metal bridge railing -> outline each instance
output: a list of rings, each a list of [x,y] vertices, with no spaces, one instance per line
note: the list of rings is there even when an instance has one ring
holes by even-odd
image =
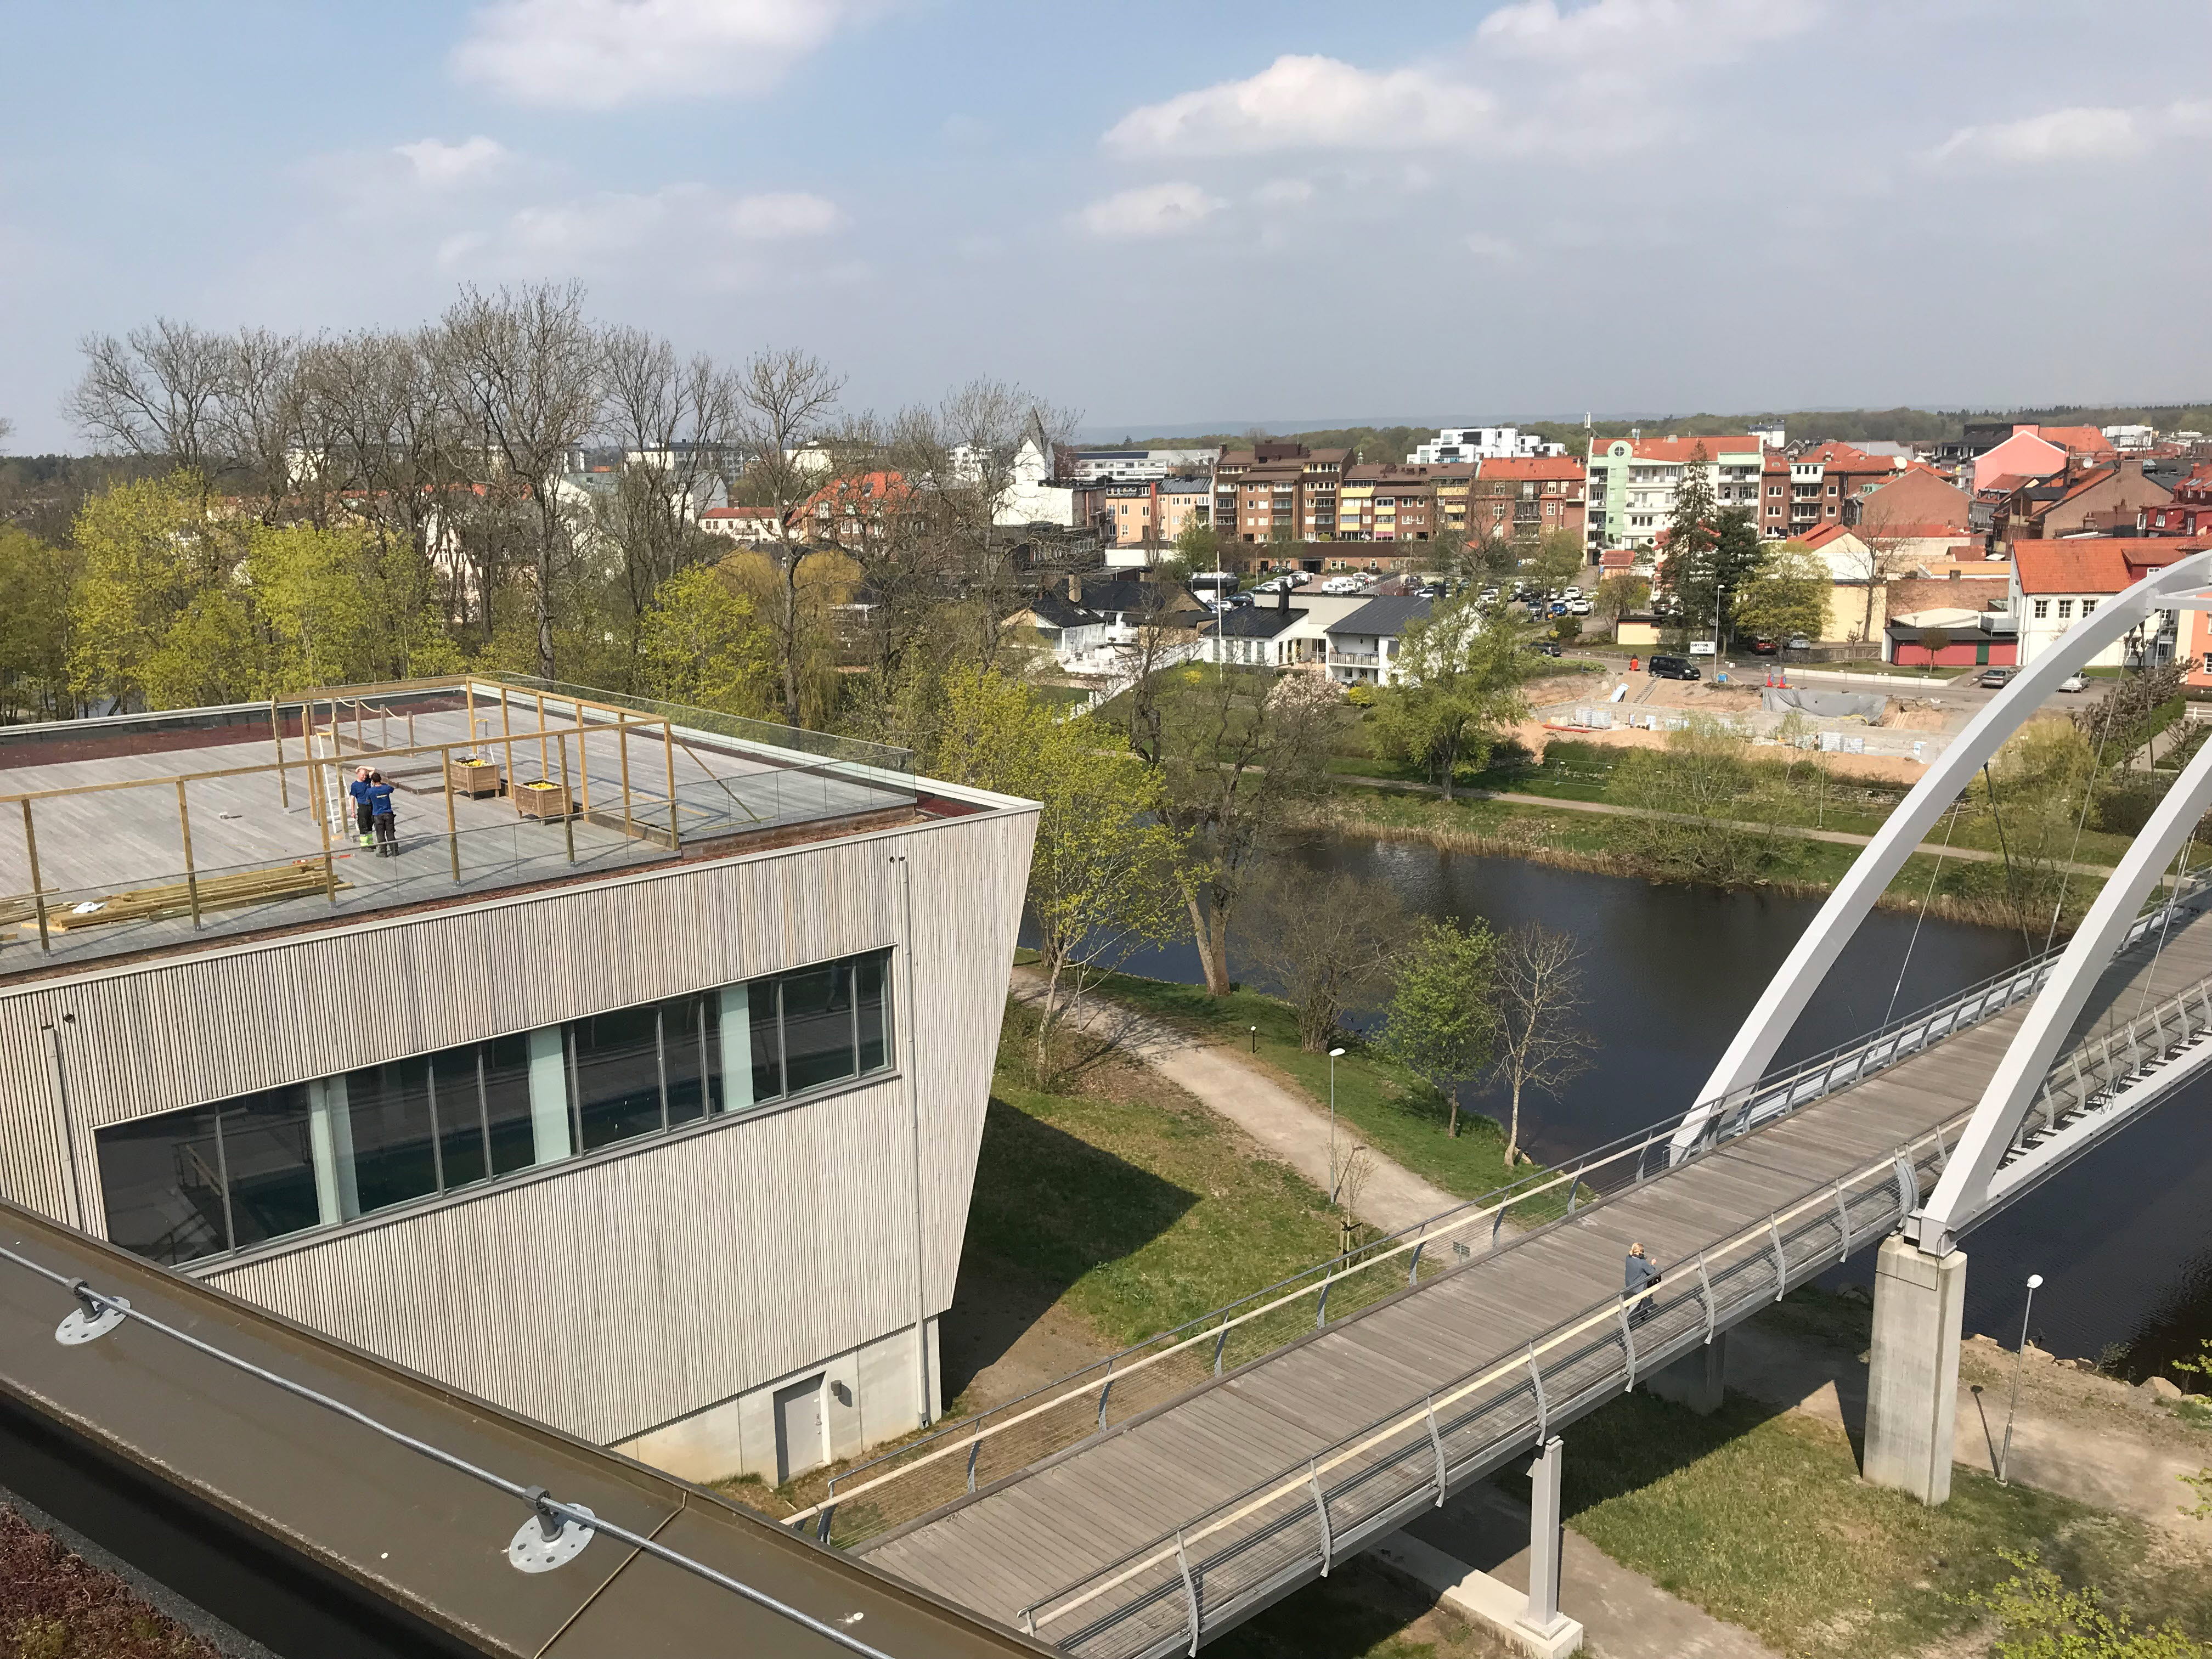
[[[1503,1247],[1679,1161],[1669,1144],[1684,1121],[1705,1114],[1692,1158],[1852,1085],[2033,995],[2047,977],[2056,953],[2048,952],[1739,1091],[1596,1147],[1567,1168],[1542,1170],[1302,1272],[988,1410],[948,1424],[831,1478],[823,1500],[798,1511],[785,1522],[838,1546],[854,1546],[1012,1474],[1097,1432],[1276,1351],[1298,1338],[1470,1258]],[[2172,900],[2146,911],[2128,938],[2130,945],[2212,884],[2204,874],[2185,879]]]
[[[2115,1095],[2130,1089],[2166,1061],[2212,1035],[2212,977],[2196,981],[2125,1021],[2088,1034],[2058,1059],[2023,1119],[2007,1155],[2017,1157],[2083,1113],[2094,1109]]]
[[[1677,1267],[1643,1309],[1617,1294],[1590,1304],[1516,1356],[1488,1364],[1376,1419],[1316,1456],[1279,1473],[1024,1609],[1016,1620],[1024,1630],[1084,1659],[1139,1659],[1194,1650],[1205,1634],[1349,1554],[1540,1443],[1548,1431],[1617,1394],[1895,1226],[1942,1167],[1946,1143],[1941,1128],[1837,1181],[1804,1190],[1786,1206]]]

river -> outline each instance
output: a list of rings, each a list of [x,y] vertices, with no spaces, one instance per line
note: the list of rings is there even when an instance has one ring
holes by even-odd
[[[1579,939],[1595,1047],[1590,1068],[1553,1101],[1524,1099],[1523,1124],[1532,1154],[1551,1164],[1683,1110],[1820,903],[1816,899],[1672,885],[1439,849],[1419,842],[1324,836],[1297,848],[1292,856],[1317,872],[1340,871],[1388,884],[1415,913],[1486,921],[1500,929],[1534,921]],[[2026,1275],[2045,1275],[2033,1307],[2033,1338],[2059,1355],[2097,1358],[2114,1344],[2129,1346],[2128,1373],[2139,1376],[2212,1334],[2212,1079],[2185,1088],[2159,1110],[1967,1237],[1966,1330],[2017,1340]],[[1913,915],[1882,909],[1866,921],[1784,1048],[1781,1063],[1849,1041],[1882,1022],[1893,1005],[1900,1015],[2018,963],[2028,951],[2018,933],[1928,918],[1912,945]],[[1143,954],[1130,971],[1192,983],[1202,979],[1194,948],[1184,944]],[[1870,1249],[1821,1280],[1832,1288],[1872,1282]],[[1476,1089],[1465,1098],[1477,1110],[1493,1103]],[[1232,975],[1249,971],[1231,949]]]

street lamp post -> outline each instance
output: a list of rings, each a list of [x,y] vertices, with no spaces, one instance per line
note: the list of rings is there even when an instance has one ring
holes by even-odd
[[[2024,1305],[2020,1342],[2015,1358],[2015,1367],[2008,1407],[2005,1431],[1996,1472],[1999,1485],[2008,1484],[2008,1458],[2025,1350],[2034,1292],[2044,1281],[2041,1274],[2030,1274],[2026,1282],[2027,1296]]]
[[[1339,1182],[1337,1152],[1336,1102],[1336,1060],[1346,1051],[1340,1046],[1328,1050],[1330,1064],[1329,1127],[1329,1200],[1332,1204],[1336,1203]]]

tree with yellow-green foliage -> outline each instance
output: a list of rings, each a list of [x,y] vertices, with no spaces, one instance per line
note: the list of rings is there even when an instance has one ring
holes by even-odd
[[[75,593],[82,569],[82,556],[72,547],[52,547],[23,531],[0,525],[0,715],[33,720],[73,718],[79,706],[70,679]]]
[[[1158,821],[1164,795],[1158,774],[1117,741],[1118,735],[1086,714],[1066,720],[1023,683],[963,664],[946,675],[945,714],[930,767],[936,776],[1042,802],[1025,900],[1036,935],[1045,990],[1036,1036],[1035,1065],[1041,1081],[1050,1077],[1051,1038],[1098,977],[1119,967],[1140,946],[1164,943],[1176,933],[1183,905],[1176,872],[1181,840]]]
[[[646,690],[655,697],[748,717],[766,718],[776,690],[775,645],[759,616],[756,599],[719,565],[698,565],[684,569],[661,583],[640,621],[640,663]]]
[[[216,526],[209,522],[198,480],[182,471],[164,477],[119,484],[88,500],[78,515],[73,537],[84,563],[72,606],[69,678],[70,692],[80,703],[108,702],[118,709],[149,707],[148,667],[168,633],[197,598],[221,578],[226,563]]]
[[[1734,628],[1740,633],[1783,644],[1798,635],[1817,641],[1826,632],[1828,599],[1834,580],[1826,562],[1802,543],[1791,541],[1766,546],[1748,580],[1735,597],[1731,613]]]

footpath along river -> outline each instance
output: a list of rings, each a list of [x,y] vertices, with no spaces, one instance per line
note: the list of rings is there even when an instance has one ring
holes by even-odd
[[[1667,884],[1438,849],[1424,843],[1328,836],[1301,845],[1291,856],[1317,874],[1340,871],[1389,884],[1416,914],[1482,919],[1500,930],[1532,921],[1577,936],[1590,1000],[1586,1023],[1598,1041],[1591,1067],[1556,1100],[1523,1103],[1532,1154],[1553,1163],[1682,1110],[1820,903],[1818,900]],[[2033,1307],[2034,1339],[2059,1355],[2096,1358],[2112,1344],[2130,1344],[2129,1374],[2139,1376],[2212,1335],[2212,1079],[2181,1091],[2168,1104],[1967,1237],[1966,1328],[2016,1340],[2026,1275],[2045,1276]],[[1893,1000],[1900,1015],[2014,964],[2029,953],[2018,933],[1927,919],[1906,960],[1914,917],[1884,909],[1867,921],[1785,1045],[1782,1062],[1846,1042],[1882,1022]],[[1201,979],[1195,950],[1187,943],[1143,954],[1129,971],[1190,983]],[[1831,1286],[1871,1284],[1871,1250],[1823,1280]],[[1266,984],[1231,949],[1231,975]],[[1491,1105],[1490,1091],[1474,1089],[1465,1101],[1477,1110]]]

